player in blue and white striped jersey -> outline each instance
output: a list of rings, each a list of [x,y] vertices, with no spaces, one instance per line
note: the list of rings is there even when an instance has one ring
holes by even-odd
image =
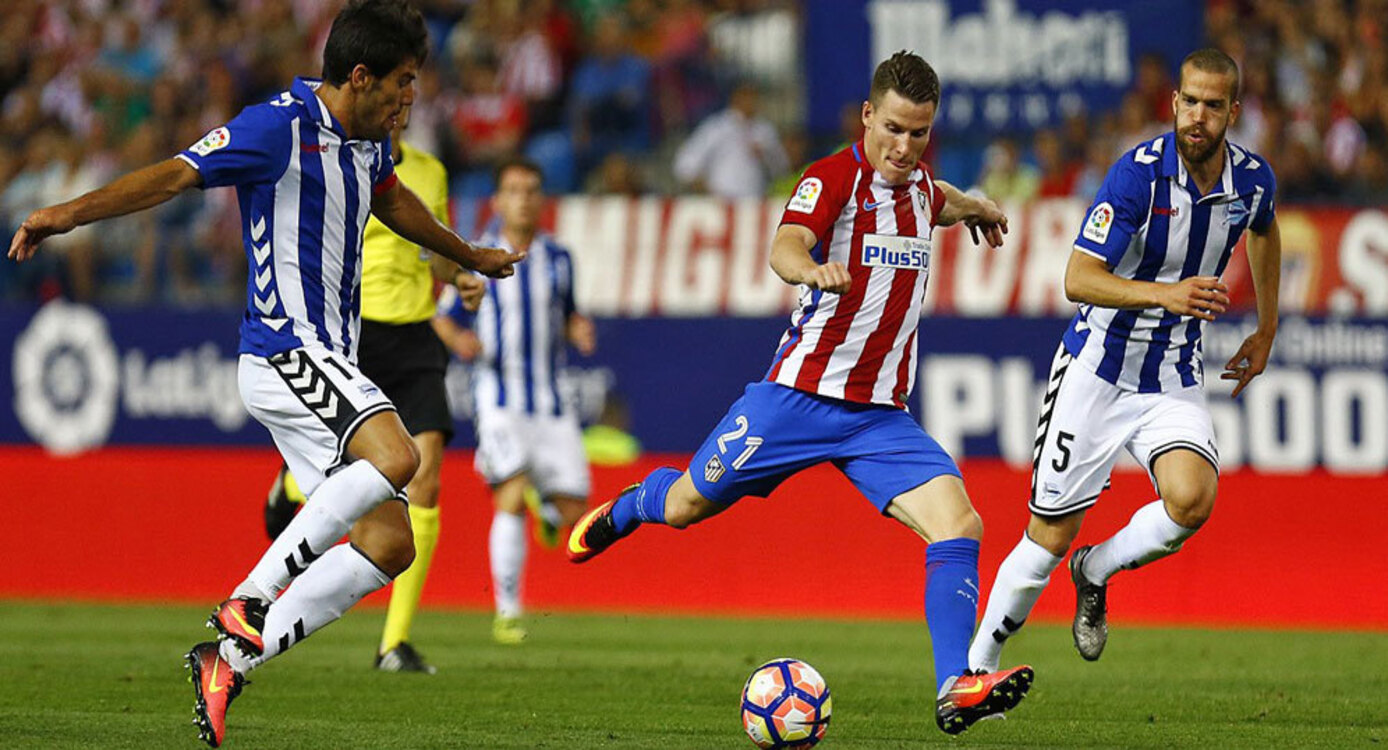
[[[223,640],[198,644],[188,655],[196,694],[196,719],[205,740],[215,747],[224,739],[226,710],[244,683],[243,674],[307,637],[409,566],[415,554],[408,517],[403,492],[419,464],[419,453],[388,398],[357,370],[355,353],[360,324],[361,240],[369,211],[399,236],[464,266],[495,277],[507,277],[524,254],[473,246],[446,228],[394,174],[388,137],[403,109],[413,102],[413,82],[429,48],[422,15],[405,0],[351,0],[335,18],[324,49],[323,82],[297,79],[289,90],[267,103],[252,106],[184,152],[75,199],[31,213],[12,240],[8,256],[24,261],[43,239],[81,225],[155,206],[192,187],[236,186],[249,267],[247,308],[241,330],[239,386],[247,410],[267,427],[309,501],[210,620]],[[209,554],[224,554],[214,525],[195,535]]]
[[[1275,214],[1276,179],[1265,160],[1224,138],[1239,114],[1239,71],[1234,61],[1219,50],[1203,48],[1182,62],[1178,90],[1173,93],[1174,132],[1138,146],[1117,161],[1101,186],[1072,252],[1065,280],[1066,295],[1081,305],[1057,352],[1043,404],[1034,457],[1030,522],[1022,540],[1002,563],[970,652],[970,666],[982,670],[996,669],[1003,643],[1022,625],[1049,578],[1077,537],[1086,509],[1097,501],[1120,450],[1127,449],[1147,470],[1160,499],[1139,508],[1125,527],[1100,545],[1077,548],[1069,560],[1078,596],[1072,635],[1083,658],[1098,659],[1107,641],[1106,583],[1117,571],[1136,568],[1176,552],[1210,518],[1217,489],[1218,453],[1204,390],[1200,343],[1201,325],[1228,309],[1227,287],[1219,280],[1241,235],[1248,231],[1247,252],[1256,294],[1258,327],[1226,365],[1222,378],[1235,381],[1234,397],[1265,368],[1277,328],[1280,240]]]
[[[527,549],[524,521],[527,488],[532,486],[543,504],[531,510],[554,527],[571,525],[583,514],[591,482],[577,415],[562,378],[566,351],[570,343],[586,356],[596,348],[593,323],[577,310],[574,299],[574,270],[570,253],[538,228],[543,199],[540,168],[528,161],[516,158],[497,167],[497,190],[491,201],[498,219],[480,241],[527,252],[513,277],[491,281],[474,317],[463,314],[456,295],[445,289],[435,327],[441,339],[463,358],[476,353],[473,378],[478,447],[475,467],[491,487],[496,508],[488,542],[496,608],[493,635],[496,641],[513,645],[524,639],[520,586]],[[470,325],[472,333],[465,333],[459,324]]]

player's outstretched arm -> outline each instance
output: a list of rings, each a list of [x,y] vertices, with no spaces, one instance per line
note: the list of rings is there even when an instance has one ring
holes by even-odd
[[[1065,277],[1065,291],[1068,299],[1074,302],[1116,309],[1145,309],[1161,307],[1175,314],[1211,321],[1227,310],[1229,304],[1228,289],[1217,277],[1201,276],[1185,278],[1175,283],[1150,282],[1127,279],[1113,274],[1106,261],[1101,258],[1076,249],[1071,254]]]
[[[392,231],[403,238],[434,252],[462,266],[495,278],[504,278],[514,274],[514,264],[524,259],[525,252],[514,253],[498,248],[478,247],[464,240],[438,220],[412,190],[397,181],[393,186],[372,198],[372,212]]]
[[[201,183],[201,177],[197,170],[181,159],[171,158],[127,174],[106,185],[67,202],[35,210],[25,219],[11,241],[7,257],[23,262],[35,254],[40,243],[49,236],[66,233],[80,226],[104,219],[140,211],[158,205]]]
[[[1237,381],[1231,396],[1237,397],[1250,381],[1265,370],[1277,330],[1281,259],[1280,230],[1274,217],[1264,233],[1249,232],[1246,247],[1256,298],[1258,325],[1254,333],[1249,336],[1226,364],[1220,379]]]
[[[979,231],[982,230],[983,239],[991,247],[1000,247],[1003,243],[1003,237],[1008,231],[1008,223],[1006,215],[995,202],[987,198],[968,195],[951,184],[942,180],[934,180],[935,185],[945,196],[944,206],[936,220],[936,225],[947,226],[963,221],[968,228],[975,245],[980,244]]]
[[[822,264],[816,263],[810,253],[819,240],[809,228],[796,224],[784,224],[778,230],[773,240],[770,263],[772,269],[787,283],[793,285],[805,284],[812,288],[840,294],[848,291],[851,285],[851,278],[848,271],[841,263],[833,262]]]

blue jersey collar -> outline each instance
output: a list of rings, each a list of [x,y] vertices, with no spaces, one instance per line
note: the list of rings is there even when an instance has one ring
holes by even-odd
[[[332,131],[344,140],[348,140],[345,132],[339,123],[333,116],[321,98],[317,97],[316,92],[323,82],[319,79],[296,77],[291,86],[291,92],[294,97],[304,103],[312,119],[323,127]]]

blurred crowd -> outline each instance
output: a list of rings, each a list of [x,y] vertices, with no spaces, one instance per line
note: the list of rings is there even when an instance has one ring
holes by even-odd
[[[1388,194],[1388,0],[1208,0],[1206,14],[1206,42],[1230,54],[1241,65],[1241,115],[1228,134],[1229,139],[1266,157],[1275,170],[1281,203],[1385,205]],[[1060,128],[1040,130],[1026,138],[1006,137],[991,143],[984,152],[978,185],[990,195],[1015,200],[1063,196],[1092,197],[1115,158],[1143,140],[1158,136],[1172,128],[1171,96],[1179,62],[1148,53],[1139,59],[1133,86],[1115,112],[1074,114]]]
[[[841,133],[806,134],[801,9],[793,0],[417,0],[431,27],[431,57],[421,74],[408,140],[446,162],[455,199],[487,196],[494,163],[519,152],[542,164],[549,192],[625,195],[707,193],[732,198],[788,194],[807,161],[859,136],[856,102],[847,104]],[[275,95],[296,75],[316,75],[329,26],[341,0],[6,0],[0,32],[0,226],[7,239],[29,210],[69,198],[188,146],[248,105]],[[1282,201],[1388,202],[1388,60],[1384,53],[1388,0],[1249,1],[1209,0],[1206,24],[1210,41],[1231,53],[1244,69],[1243,115],[1230,138],[1268,156],[1278,174]],[[58,295],[104,303],[157,302],[181,305],[239,305],[244,296],[245,266],[233,191],[192,191],[158,209],[56,238],[29,264],[0,261],[0,299],[43,299]],[[979,173],[946,176],[1006,199],[1093,194],[1115,156],[1169,127],[1175,61],[1149,55],[1140,60],[1132,89],[1115,111],[1078,114],[1054,129],[1014,134],[983,147]],[[953,138],[933,147],[981,149],[986,143]]]
[[[408,140],[446,162],[454,198],[477,198],[491,192],[493,165],[518,152],[543,164],[549,191],[630,194],[703,190],[736,197],[762,195],[793,168],[781,138],[803,121],[798,3],[781,0],[415,0],[428,21],[432,50],[420,77]],[[30,210],[75,196],[129,170],[169,157],[234,116],[244,106],[275,96],[296,75],[316,76],[328,30],[341,0],[6,0],[0,31],[0,226],[7,239]],[[232,191],[190,192],[157,210],[83,229],[55,240],[31,263],[0,262],[0,299],[67,297],[113,303],[154,301],[184,305],[236,304],[244,295],[245,266]]]

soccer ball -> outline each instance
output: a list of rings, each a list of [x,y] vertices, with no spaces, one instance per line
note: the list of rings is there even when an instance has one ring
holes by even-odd
[[[831,715],[832,703],[829,689],[821,675],[810,665],[794,658],[778,658],[757,667],[749,677],[742,691],[741,715],[744,729],[755,745],[764,750],[813,747],[825,736]]]

